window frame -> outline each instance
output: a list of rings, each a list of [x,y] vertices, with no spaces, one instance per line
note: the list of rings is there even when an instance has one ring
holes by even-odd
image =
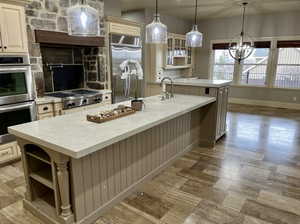
[[[242,64],[240,65],[236,60],[235,64],[233,76],[233,80],[231,86],[244,87],[264,88],[268,88],[288,90],[294,90],[299,91],[300,87],[298,88],[288,88],[276,87],[275,84],[279,54],[279,48],[277,48],[277,42],[280,41],[284,41],[288,40],[292,41],[295,40],[300,40],[300,35],[296,35],[298,36],[289,36],[271,37],[253,38],[253,42],[260,41],[270,41],[271,45],[269,53],[269,57],[267,65],[266,78],[266,85],[262,86],[263,85],[255,85],[243,84],[240,82],[241,78]],[[226,43],[232,40],[230,39],[220,39],[218,40],[211,40],[210,42],[209,72],[209,78],[213,80],[213,67],[215,63],[214,62],[214,52],[213,45],[215,44]]]

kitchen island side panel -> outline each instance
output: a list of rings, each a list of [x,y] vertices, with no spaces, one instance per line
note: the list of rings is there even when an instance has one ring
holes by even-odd
[[[201,116],[204,116],[201,108],[166,122],[98,151],[80,159],[71,159],[71,171],[73,203],[73,208],[76,222],[81,223],[90,223],[98,218],[101,211],[117,202],[121,195],[125,195],[129,192],[141,182],[151,177],[169,162],[173,160],[199,142],[201,120]]]

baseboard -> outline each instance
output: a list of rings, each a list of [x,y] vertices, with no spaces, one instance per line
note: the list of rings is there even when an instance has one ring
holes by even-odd
[[[277,108],[293,109],[300,110],[300,104],[294,103],[288,103],[276,101],[255,100],[241,98],[229,98],[229,103],[238,104],[248,105],[259,106],[263,106]]]

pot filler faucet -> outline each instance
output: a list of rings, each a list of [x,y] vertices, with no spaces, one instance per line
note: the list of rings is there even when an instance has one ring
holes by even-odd
[[[174,98],[173,87],[173,80],[169,77],[165,77],[161,80],[161,84],[160,85],[162,88],[163,95],[161,97],[161,101],[163,101],[167,99]],[[171,83],[171,93],[168,92],[166,86],[165,80],[169,80]]]

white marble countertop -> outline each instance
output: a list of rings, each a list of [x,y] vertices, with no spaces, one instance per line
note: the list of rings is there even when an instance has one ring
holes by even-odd
[[[38,105],[43,104],[54,103],[58,103],[62,102],[62,99],[60,98],[49,96],[44,95],[46,96],[42,97],[39,97],[35,99],[36,104]],[[109,94],[113,92],[110,90],[97,90],[97,92],[104,94]],[[95,91],[94,88],[93,90]]]
[[[174,85],[179,85],[192,86],[207,87],[218,88],[228,86],[233,82],[226,80],[213,80],[207,79],[189,78],[175,78],[177,79],[173,79]],[[151,82],[154,84],[160,84],[160,82],[158,81],[156,82]],[[168,81],[167,84],[170,84]]]
[[[216,101],[215,97],[208,97],[185,95],[176,95],[174,99],[164,101],[160,101],[159,96],[153,96],[145,99],[146,107],[144,111],[136,113],[132,115],[107,122],[100,124],[90,122],[86,120],[86,114],[95,114],[101,111],[111,109],[116,107],[116,105],[110,105],[66,115],[56,117],[45,120],[35,121],[30,123],[14,126],[8,128],[9,132],[14,135],[41,145],[74,158],[80,158],[134,135],[157,125],[194,110]],[[129,105],[130,101],[122,104]]]
[[[178,79],[174,79],[174,84],[177,85],[197,86],[204,87],[213,87],[218,88],[226,86],[228,86],[233,82],[226,80],[215,80],[207,79],[189,78],[180,78]]]

